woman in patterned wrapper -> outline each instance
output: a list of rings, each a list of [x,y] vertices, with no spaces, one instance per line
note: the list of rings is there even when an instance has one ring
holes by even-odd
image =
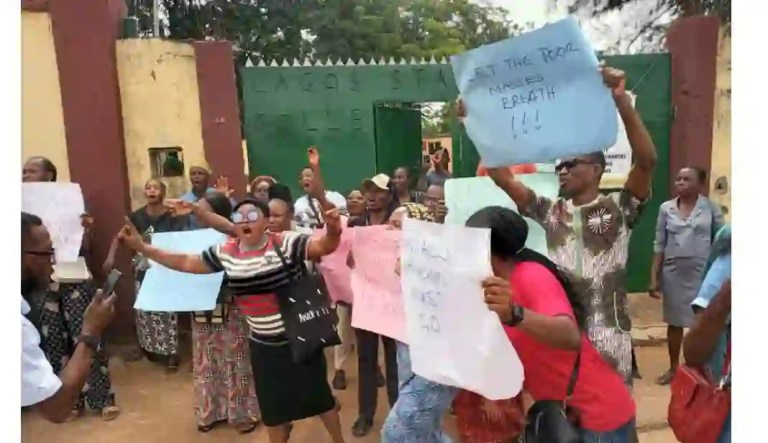
[[[344,443],[337,405],[328,382],[325,357],[322,348],[302,363],[295,363],[285,331],[285,325],[275,294],[283,285],[289,284],[291,276],[301,271],[303,260],[317,260],[333,252],[338,247],[341,231],[339,211],[326,199],[319,168],[319,155],[315,149],[310,149],[308,157],[314,173],[310,194],[320,202],[326,224],[325,234],[315,237],[291,231],[271,235],[267,229],[270,212],[266,202],[247,198],[235,206],[230,220],[203,209],[196,203],[179,201],[178,214],[189,212],[216,230],[228,233],[233,237],[221,244],[212,246],[198,255],[173,253],[145,244],[136,229],[128,222],[119,236],[124,244],[166,267],[182,272],[197,274],[224,272],[228,287],[250,328],[249,346],[256,393],[264,423],[271,443],[285,443],[289,440],[292,421],[316,416],[320,418],[334,443]],[[282,251],[283,259],[278,255],[277,247]]]
[[[195,380],[196,413],[199,432],[208,432],[221,422],[229,421],[242,434],[253,432],[256,428],[260,418],[251,367],[247,357],[249,353],[248,344],[247,324],[237,305],[232,302],[224,281],[216,308],[212,311],[194,313],[192,324],[193,369]],[[232,212],[232,204],[225,194],[218,192],[206,194],[198,203],[201,209],[212,212],[222,217],[229,218]],[[199,222],[199,228],[209,228],[202,218]]]
[[[148,358],[153,361],[164,360],[168,373],[175,373],[178,369],[178,321],[177,314],[172,312],[155,312],[136,310],[137,335],[140,347],[144,350]],[[132,223],[147,241],[151,241],[151,234],[158,232],[169,232],[182,231],[189,228],[189,216],[174,216],[164,204],[166,185],[160,179],[150,179],[145,183],[144,190],[146,205],[133,212],[129,217]],[[136,289],[137,295],[149,264],[148,258],[141,254],[136,254],[133,259],[133,263],[136,279]],[[108,256],[113,260],[118,244],[117,239],[114,240]]]
[[[66,283],[62,282],[52,283],[41,306],[41,326],[42,348],[55,373],[59,373],[67,363],[73,351],[74,342],[80,334],[85,310],[95,295],[96,287],[93,277],[83,280],[68,279]],[[108,357],[105,351],[97,353],[88,379],[80,399],[73,409],[71,419],[76,418],[82,414],[86,405],[92,409],[100,412],[103,420],[112,420],[118,417],[119,410],[115,403],[115,395],[112,388],[108,365]],[[57,182],[57,168],[48,158],[37,156],[29,158],[23,166],[22,182]],[[84,232],[80,253],[83,258],[89,254],[93,235],[93,218],[86,212],[80,217]]]

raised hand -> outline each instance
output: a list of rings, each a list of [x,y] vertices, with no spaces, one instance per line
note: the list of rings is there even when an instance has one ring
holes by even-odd
[[[323,217],[326,227],[327,232],[333,232],[340,233],[342,228],[341,225],[340,211],[336,208],[329,210],[324,212]]]
[[[604,83],[612,92],[614,97],[619,97],[625,95],[626,91],[625,89],[626,83],[626,75],[624,71],[603,65],[601,65],[600,70]]]
[[[318,149],[314,146],[310,146],[307,152],[308,162],[311,167],[315,168],[319,167],[320,161],[320,155]]]
[[[461,120],[467,117],[467,110],[465,104],[461,98],[459,98],[456,103],[456,109],[455,107],[457,117]]]
[[[84,213],[80,215],[81,225],[87,232],[91,228],[94,222],[94,218],[88,213]]]
[[[190,214],[193,210],[195,204],[194,203],[179,199],[168,199],[163,202],[164,205],[173,216],[181,216]]]
[[[228,177],[224,175],[220,175],[216,180],[214,184],[214,189],[218,192],[224,194],[229,199],[233,193],[233,189],[229,187]]]
[[[140,250],[144,245],[142,236],[138,232],[137,230],[128,217],[126,217],[124,227],[120,231],[118,235],[119,241],[130,248],[136,251]]]

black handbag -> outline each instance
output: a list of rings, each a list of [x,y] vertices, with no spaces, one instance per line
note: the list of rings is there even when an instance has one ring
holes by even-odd
[[[553,400],[537,401],[531,406],[527,414],[523,442],[528,443],[584,443],[578,428],[578,421],[576,413],[567,406],[572,396],[579,375],[581,351],[579,351],[576,358],[567,389],[566,397],[563,401]]]
[[[289,283],[278,288],[275,292],[286,329],[286,333],[291,349],[294,361],[300,363],[306,360],[324,348],[341,344],[337,331],[338,318],[331,306],[327,288],[321,274],[309,272],[303,260],[300,265],[301,269],[299,274],[290,278]],[[289,264],[277,242],[273,242],[274,248],[284,267],[289,268]]]

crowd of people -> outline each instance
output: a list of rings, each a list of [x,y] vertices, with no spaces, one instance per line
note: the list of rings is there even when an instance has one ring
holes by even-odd
[[[333,442],[344,442],[338,402],[332,391],[349,387],[344,365],[353,354],[357,355],[358,417],[352,425],[352,435],[361,438],[373,430],[379,388],[385,386],[390,409],[380,433],[383,443],[437,443],[451,440],[441,429],[444,416],[453,413],[464,443],[513,442],[525,435],[532,441],[548,441],[546,431],[525,426],[563,403],[580,442],[638,442],[632,386],[636,374],[626,282],[629,239],[650,194],[657,154],[650,136],[624,88],[624,73],[604,67],[603,82],[611,89],[632,149],[633,166],[623,190],[604,194],[598,186],[607,162],[601,151],[557,161],[561,195],[554,199],[539,195],[516,178],[515,168],[480,168],[516,203],[519,213],[496,205],[478,210],[465,223],[469,227],[490,229],[491,275],[482,283],[486,304],[499,318],[525,369],[524,391],[534,403],[528,406],[522,397],[493,402],[474,393],[426,379],[412,372],[408,344],[350,325],[354,303],[335,303],[340,344],[334,347],[334,368],[330,382],[322,349],[300,364],[292,357],[277,291],[305,269],[315,273],[319,262],[337,249],[343,230],[380,224],[400,230],[405,217],[443,224],[447,213],[443,184],[451,177],[447,150],[433,156],[434,169],[415,182],[406,166],[367,179],[344,195],[325,188],[320,165],[320,153],[313,147],[308,152],[308,165],[299,172],[299,183],[305,194],[294,200],[289,187],[267,175],[253,179],[247,197],[235,203],[225,178],[214,181],[206,165],[190,167],[191,191],[171,200],[161,179],[150,179],[144,186],[145,205],[132,213],[112,243],[102,271],[113,269],[117,253],[131,253],[137,292],[151,261],[181,272],[200,274],[223,272],[225,276],[215,310],[192,313],[192,349],[197,430],[207,432],[226,421],[245,434],[264,424],[271,443],[289,442],[293,421],[319,416]],[[93,278],[73,283],[51,283],[55,251],[40,218],[22,212],[22,319],[24,326],[23,383],[24,405],[39,404],[38,409],[53,422],[76,417],[86,405],[109,420],[119,415],[100,335],[113,314],[114,297],[96,290]],[[672,382],[683,354],[687,365],[710,366],[722,372],[730,345],[730,232],[717,205],[702,195],[706,182],[705,171],[685,167],[676,180],[677,195],[659,209],[649,294],[663,300],[665,322],[669,325],[670,371],[658,377],[660,385]],[[150,360],[160,362],[172,373],[179,365],[178,314],[136,310],[137,341]],[[151,245],[152,234],[208,228],[227,234],[226,240],[196,254],[177,254]],[[24,164],[24,182],[56,181],[56,168],[47,158],[33,157]],[[523,215],[539,223],[546,232],[548,252],[546,256],[525,247],[529,229]],[[87,254],[93,217],[83,214],[83,254]],[[459,101],[457,112],[461,118],[471,111]],[[730,441],[729,421],[718,441]],[[379,342],[383,346],[384,368],[379,367]],[[351,252],[346,263],[354,269],[355,257]]]

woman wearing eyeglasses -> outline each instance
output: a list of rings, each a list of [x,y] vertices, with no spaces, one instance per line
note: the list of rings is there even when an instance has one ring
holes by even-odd
[[[81,332],[85,311],[95,295],[96,287],[85,262],[85,256],[89,254],[92,237],[93,218],[85,212],[80,218],[84,231],[79,260],[76,264],[75,272],[71,275],[62,272],[61,268],[54,275],[54,280],[40,307],[41,313],[40,319],[42,343],[42,347],[54,371],[58,374],[66,364],[74,351],[73,344]],[[118,417],[119,411],[116,405],[108,368],[108,357],[103,350],[96,354],[92,368],[84,391],[72,412],[71,419],[77,418],[84,410],[86,405],[93,410],[100,411],[103,420],[112,420]],[[55,165],[46,157],[36,156],[28,159],[23,166],[22,181],[26,183],[37,182],[56,182],[58,173]],[[49,259],[55,260],[54,252],[50,251]]]
[[[255,394],[253,376],[248,359],[248,329],[246,321],[236,304],[232,303],[230,294],[224,282],[214,311],[194,312],[192,324],[192,359],[195,382],[196,415],[198,430],[203,433],[208,432],[221,423],[229,422],[242,434],[253,432],[256,428],[260,418],[257,398]],[[217,192],[207,194],[197,202],[201,209],[228,218],[232,216],[232,204],[225,194]],[[202,229],[210,227],[201,218],[197,224]]]
[[[217,230],[231,234],[232,238],[219,245],[212,246],[199,255],[179,254],[158,249],[144,243],[135,228],[129,223],[121,230],[120,237],[126,245],[167,267],[181,272],[201,274],[223,272],[236,303],[246,317],[250,332],[251,364],[263,422],[267,427],[270,443],[285,443],[289,440],[291,422],[319,415],[334,443],[343,442],[338,411],[326,377],[326,362],[322,350],[300,364],[294,362],[285,331],[285,327],[274,292],[288,283],[291,276],[300,271],[302,262],[306,260],[317,260],[333,252],[339,244],[341,228],[338,210],[324,198],[325,194],[320,176],[318,153],[312,148],[309,153],[309,161],[314,173],[314,181],[311,192],[317,198],[323,210],[326,226],[325,235],[315,237],[291,231],[269,234],[268,227],[270,213],[268,203],[253,199],[245,199],[236,205],[230,220],[207,211],[194,203],[178,202],[178,212],[188,211]],[[277,256],[277,246],[285,256],[285,263]]]

